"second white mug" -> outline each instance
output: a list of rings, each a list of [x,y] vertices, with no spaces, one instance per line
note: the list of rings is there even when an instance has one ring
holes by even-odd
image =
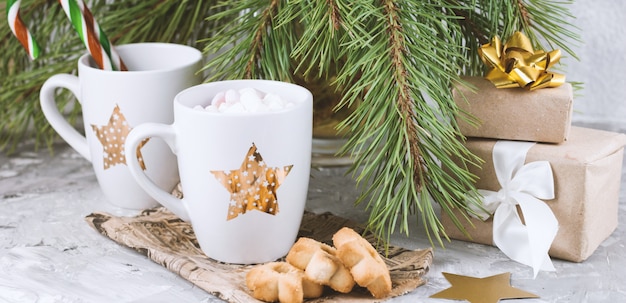
[[[156,201],[142,190],[133,179],[127,168],[127,155],[124,150],[124,142],[127,134],[134,126],[147,122],[171,123],[173,119],[173,100],[176,94],[186,88],[199,83],[202,79],[197,73],[201,66],[201,52],[189,46],[163,43],[136,43],[138,44],[119,45],[116,49],[128,67],[129,71],[110,71],[98,69],[87,53],[78,59],[78,77],[67,74],[54,75],[45,82],[40,93],[40,100],[43,112],[49,123],[65,141],[81,155],[91,162],[100,187],[110,203],[120,207],[130,209],[145,209],[158,205]],[[176,158],[165,143],[155,140],[146,140],[131,153],[141,157],[143,170],[155,182],[166,188],[173,188],[179,181]],[[57,108],[55,97],[56,88],[64,88],[71,91],[81,105],[85,137],[71,126]]]
[[[141,124],[131,131],[126,142],[126,152],[131,153],[146,138],[162,138],[170,145],[177,155],[184,199],[177,199],[148,179],[135,157],[129,160],[130,171],[142,187],[162,204],[183,219],[190,221],[202,249],[207,256],[222,262],[246,264],[271,261],[286,255],[296,239],[306,203],[310,173],[312,133],[312,95],[308,90],[300,86],[284,82],[260,80],[235,80],[203,84],[186,89],[177,95],[174,102],[175,121],[171,125],[151,123]],[[258,113],[220,113],[194,109],[198,105],[206,106],[217,93],[238,89],[253,88],[266,93],[276,95],[293,105],[280,110]]]

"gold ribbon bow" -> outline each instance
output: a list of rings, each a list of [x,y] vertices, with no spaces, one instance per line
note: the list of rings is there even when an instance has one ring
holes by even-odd
[[[540,50],[533,50],[531,42],[525,35],[520,32],[515,32],[504,46],[497,36],[493,37],[492,41],[488,44],[483,44],[478,51],[481,58],[485,64],[491,67],[491,70],[486,74],[485,78],[490,81],[498,88],[506,88],[521,87],[530,90],[547,87],[555,87],[559,86],[565,82],[565,75],[549,72],[547,70],[560,60],[561,54],[559,49],[548,52]]]

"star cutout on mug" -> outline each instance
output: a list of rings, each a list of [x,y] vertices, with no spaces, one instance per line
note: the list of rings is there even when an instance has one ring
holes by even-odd
[[[108,124],[100,126],[92,124],[91,126],[97,138],[101,143],[103,148],[103,165],[105,170],[119,164],[126,165],[126,157],[124,151],[124,145],[127,135],[132,129],[129,125],[125,117],[122,113],[118,105],[116,105],[109,119]],[[144,170],[146,169],[141,152],[141,148],[146,144],[149,138],[142,141],[137,147],[136,154],[141,168]]]
[[[253,143],[246,155],[243,162],[238,170],[222,171],[210,171],[215,177],[230,193],[230,204],[228,208],[227,220],[230,220],[250,210],[256,210],[273,215],[277,214],[279,210],[277,195],[277,190],[291,170],[294,165],[290,165],[282,167],[268,167],[264,161],[255,144]]]

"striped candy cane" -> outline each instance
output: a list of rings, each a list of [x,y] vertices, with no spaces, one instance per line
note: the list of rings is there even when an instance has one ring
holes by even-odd
[[[125,65],[113,47],[106,35],[101,29],[83,0],[58,0],[64,11],[91,55],[96,63],[101,69],[108,70],[119,70],[126,71],[127,69]]]
[[[6,6],[7,18],[11,30],[16,37],[29,54],[30,58],[34,60],[38,57],[40,52],[40,48],[23,22],[20,16],[20,6],[21,0],[7,0]]]

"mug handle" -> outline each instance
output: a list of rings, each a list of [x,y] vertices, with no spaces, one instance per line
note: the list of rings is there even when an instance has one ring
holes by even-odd
[[[149,179],[141,168],[136,153],[137,148],[142,141],[146,138],[154,137],[158,137],[164,140],[176,155],[175,143],[176,137],[174,126],[157,123],[143,123],[132,129],[127,136],[125,143],[125,153],[127,161],[127,165],[131,174],[136,181],[151,197],[171,211],[184,221],[189,221],[189,215],[186,205],[185,200],[176,198],[156,185],[153,181]]]
[[[45,81],[40,91],[40,102],[43,113],[49,123],[64,140],[75,150],[86,159],[91,162],[91,159],[87,142],[86,137],[82,135],[73,127],[68,122],[59,111],[56,105],[55,94],[56,88],[64,88],[69,90],[75,96],[79,103],[81,102],[79,93],[80,89],[79,80],[77,76],[66,74],[59,74],[51,77]]]

